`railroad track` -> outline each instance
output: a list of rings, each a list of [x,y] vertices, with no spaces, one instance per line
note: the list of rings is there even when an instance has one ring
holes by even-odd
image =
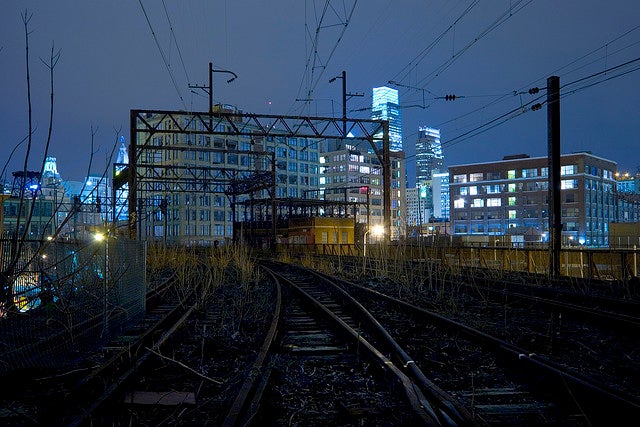
[[[470,414],[436,386],[425,378],[397,344],[363,308],[347,294],[327,281],[306,271],[271,262],[268,269],[276,281],[286,284],[285,301],[281,319],[275,318],[270,332],[252,370],[261,374],[250,375],[223,425],[368,425],[475,425]]]
[[[112,389],[110,396],[85,419],[85,425],[220,425],[255,358],[257,344],[252,339],[262,340],[265,314],[276,299],[272,283],[256,283],[251,286],[252,293],[245,293],[242,283],[230,282],[198,296],[199,302],[198,306],[188,310],[171,328],[173,332],[163,343],[145,348],[149,357],[132,368],[130,374]]]
[[[426,371],[438,377],[440,386],[451,394],[458,397],[476,417],[495,425],[541,425],[556,422],[560,425],[618,425],[623,425],[640,414],[640,404],[635,396],[615,390],[601,382],[580,375],[543,357],[436,313],[379,293],[368,288],[331,278],[356,294],[361,302],[375,298],[379,302],[364,304],[387,328],[398,333],[398,339],[416,358],[416,362]],[[492,318],[482,319],[490,323]]]
[[[424,262],[413,262],[407,275],[414,275],[417,281],[411,284],[391,278],[361,278],[356,283],[366,283],[368,287],[390,295],[401,296],[405,300],[514,344],[541,358],[552,360],[567,369],[571,369],[621,392],[640,398],[640,357],[637,336],[640,325],[640,305],[622,284],[595,282],[562,283],[555,282],[528,284],[531,274],[519,279],[507,272],[504,277],[487,277],[480,270],[477,277],[469,274],[451,275],[438,271],[435,265]]]
[[[611,388],[590,377],[581,376],[548,358],[469,327],[444,315],[416,307],[350,283],[280,263],[269,262],[271,281],[261,280],[259,293],[265,300],[251,302],[252,306],[263,305],[260,322],[243,326],[255,335],[255,342],[222,332],[229,328],[224,311],[236,310],[229,298],[219,298],[197,308],[185,295],[173,294],[170,286],[148,294],[148,301],[162,301],[140,325],[102,348],[104,362],[92,369],[71,374],[58,384],[56,378],[41,384],[48,394],[32,390],[31,402],[41,399],[38,412],[19,411],[27,414],[18,425],[199,425],[206,422],[215,425],[350,424],[403,425],[622,425],[640,413],[637,397]],[[555,351],[566,351],[558,342],[574,330],[559,329],[560,335],[554,333]],[[631,381],[638,381],[637,367],[629,366]],[[243,310],[251,310],[248,300],[238,306]],[[280,292],[272,285],[278,281],[285,285]],[[345,291],[359,298],[355,302]]]
[[[147,294],[147,311],[144,318],[97,349],[94,356],[84,356],[97,362],[92,366],[82,366],[65,374],[49,376],[38,379],[24,387],[13,387],[14,399],[8,406],[14,407],[21,416],[4,418],[7,426],[20,425],[77,426],[87,424],[93,414],[150,355],[149,349],[159,347],[175,330],[181,321],[194,307],[189,301],[193,299],[193,292],[181,295],[174,292],[172,278],[169,278]]]

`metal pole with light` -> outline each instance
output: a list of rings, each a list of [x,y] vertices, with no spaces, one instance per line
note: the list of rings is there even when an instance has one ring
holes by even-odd
[[[209,62],[209,81],[208,86],[198,85],[189,85],[189,88],[196,89],[200,89],[207,93],[209,97],[209,113],[212,114],[213,112],[213,73],[224,73],[231,74],[233,77],[227,80],[227,83],[234,81],[238,76],[233,72],[229,70],[217,69],[213,69],[212,62]]]
[[[367,265],[366,264],[367,241],[367,235],[370,234],[373,236],[380,236],[384,235],[384,226],[383,226],[379,224],[367,229],[364,234],[363,245],[363,273]]]
[[[366,268],[366,258],[367,240],[367,236],[370,232],[370,229],[367,229],[364,234],[363,241],[363,274]]]
[[[329,80],[329,83],[333,83],[338,78],[342,79],[342,108],[343,116],[342,114],[343,124],[343,138],[347,138],[347,113],[346,109],[347,99],[354,96],[364,96],[364,94],[358,93],[347,93],[346,71],[342,71],[341,75],[334,77]]]
[[[98,242],[105,241],[105,248],[103,268],[103,278],[104,282],[103,297],[103,311],[104,309],[103,317],[103,335],[108,336],[108,290],[109,286],[108,259],[108,235],[101,233],[96,233],[94,236],[94,240]]]

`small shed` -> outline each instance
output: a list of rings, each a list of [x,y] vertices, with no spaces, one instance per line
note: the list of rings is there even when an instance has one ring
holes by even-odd
[[[354,244],[354,218],[330,217],[308,217],[306,218],[289,218],[288,241],[291,244]]]

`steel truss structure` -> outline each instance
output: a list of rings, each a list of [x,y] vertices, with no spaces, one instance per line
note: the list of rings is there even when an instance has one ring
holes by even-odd
[[[234,207],[235,196],[267,190],[273,202],[271,211],[275,213],[275,153],[262,151],[245,151],[221,147],[203,146],[191,141],[192,136],[196,141],[199,136],[246,136],[252,138],[271,137],[292,137],[318,139],[345,139],[350,133],[349,140],[368,141],[382,165],[383,191],[383,216],[386,239],[390,237],[391,217],[391,167],[389,145],[389,122],[385,120],[269,115],[235,112],[194,112],[159,110],[130,110],[129,165],[114,178],[114,192],[128,182],[129,234],[132,239],[138,238],[138,229],[142,219],[141,212],[154,206],[162,206],[162,201],[150,200],[149,195],[180,192],[223,193],[232,199]],[[222,153],[242,155],[250,159],[246,164],[235,168],[221,167],[214,164],[203,166],[201,162],[196,166],[183,161],[164,165],[162,160],[185,153]],[[187,135],[187,143],[165,144],[158,140],[157,136]],[[275,231],[275,214],[273,217]]]

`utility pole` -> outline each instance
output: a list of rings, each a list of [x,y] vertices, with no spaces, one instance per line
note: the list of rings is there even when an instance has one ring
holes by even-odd
[[[209,62],[209,79],[208,86],[198,85],[193,85],[189,84],[189,88],[194,89],[200,89],[207,93],[209,98],[209,113],[212,114],[213,112],[213,73],[227,73],[232,75],[233,77],[227,80],[227,83],[230,83],[238,77],[234,72],[227,70],[217,69],[213,69],[212,62]]]
[[[343,116],[342,114],[343,122],[343,138],[346,138],[347,134],[347,109],[346,111],[347,100],[355,96],[365,96],[361,93],[347,93],[346,73],[343,69],[341,75],[334,77],[328,81],[330,83],[334,82],[338,78],[342,79],[342,104]]]
[[[561,196],[561,182],[560,178],[561,166],[560,133],[560,92],[559,77],[552,76],[547,79],[547,104],[548,138],[548,160],[549,182],[548,197],[549,195],[549,229],[550,239],[549,243],[550,255],[550,273],[552,278],[557,279],[560,275],[560,255],[562,239]]]

